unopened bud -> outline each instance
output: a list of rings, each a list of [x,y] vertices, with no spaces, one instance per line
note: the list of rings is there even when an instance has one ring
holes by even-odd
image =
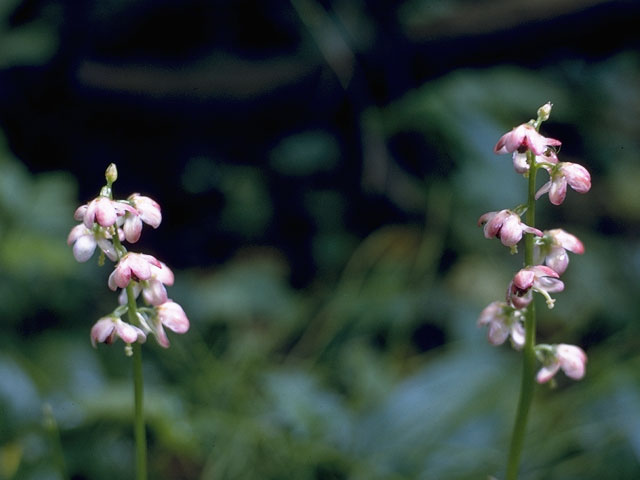
[[[537,112],[539,122],[540,121],[544,121],[548,120],[549,117],[551,112],[552,106],[551,102],[547,102],[547,103],[540,107]]]
[[[116,166],[113,162],[107,168],[105,172],[105,177],[108,184],[110,185],[116,181],[118,176],[118,174]]]

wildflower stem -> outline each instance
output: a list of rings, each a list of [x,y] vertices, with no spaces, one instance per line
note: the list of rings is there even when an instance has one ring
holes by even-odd
[[[535,384],[535,333],[536,325],[535,303],[531,302],[527,308],[525,316],[525,343],[523,349],[523,363],[521,387],[515,422],[512,434],[507,463],[506,480],[517,480],[518,472],[529,410],[532,402]],[[526,216],[526,224],[535,228],[535,191],[537,170],[533,152],[527,151],[527,157],[529,165],[528,190],[528,198]],[[533,266],[533,257],[534,235],[528,232],[525,236],[525,247],[524,260],[525,266]]]
[[[45,429],[48,433],[52,451],[53,460],[58,472],[60,478],[64,480],[68,480],[69,478],[66,467],[58,425],[54,416],[51,405],[47,403],[43,408]]]
[[[132,343],[133,361],[134,402],[134,432],[136,448],[136,480],[147,480],[147,452],[145,424],[143,404],[143,386],[142,355],[141,344],[137,342]],[[126,288],[128,304],[128,315],[131,325],[137,322],[136,314],[137,308],[132,285],[128,285]]]

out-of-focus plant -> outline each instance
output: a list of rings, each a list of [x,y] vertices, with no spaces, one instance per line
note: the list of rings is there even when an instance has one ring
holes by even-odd
[[[58,46],[57,35],[52,25],[41,18],[20,26],[11,26],[9,21],[11,16],[20,5],[21,0],[5,0],[0,3],[0,46],[0,69],[16,65],[26,65],[41,64],[51,57],[56,51]]]

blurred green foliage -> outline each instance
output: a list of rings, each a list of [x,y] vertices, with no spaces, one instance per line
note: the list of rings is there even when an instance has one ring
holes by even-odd
[[[421,222],[385,226],[362,239],[343,222],[342,213],[350,197],[329,189],[314,190],[294,199],[317,223],[312,250],[320,270],[307,289],[292,289],[285,255],[272,248],[249,244],[224,265],[179,271],[170,295],[184,306],[193,328],[164,351],[151,341],[144,348],[151,479],[352,479],[356,480],[475,479],[501,474],[516,403],[520,356],[508,348],[492,348],[474,324],[480,309],[501,296],[520,261],[496,242],[485,241],[475,221],[484,212],[513,206],[524,199],[524,181],[513,174],[509,158],[492,155],[493,144],[502,133],[533,116],[537,107],[549,100],[556,105],[543,133],[563,140],[562,159],[579,161],[592,172],[593,190],[583,197],[571,192],[562,207],[551,208],[544,197],[539,207],[539,227],[562,226],[581,237],[588,249],[584,257],[572,257],[562,292],[553,311],[540,308],[540,341],[583,344],[589,355],[588,374],[580,383],[559,378],[557,389],[538,388],[525,447],[522,479],[534,480],[636,479],[640,477],[640,366],[637,287],[640,283],[640,248],[638,244],[640,123],[640,56],[633,51],[594,63],[566,61],[538,70],[506,67],[456,71],[410,92],[387,107],[365,110],[361,120],[365,151],[376,151],[389,166],[398,159],[385,147],[407,132],[425,139],[425,174],[406,173],[389,192],[404,209],[421,212]],[[77,203],[77,183],[66,173],[31,174],[10,152],[2,139],[0,151],[0,479],[58,479],[58,435],[67,470],[77,479],[132,479],[132,393],[129,362],[119,344],[91,349],[87,335],[94,321],[113,308],[114,297],[106,288],[107,267],[75,263],[65,241]],[[204,156],[187,163],[177,184],[188,193],[220,190],[227,201],[217,221],[250,241],[274,219],[273,207],[259,166],[223,165]],[[315,130],[292,133],[266,153],[269,168],[296,182],[346,161],[331,132]],[[0,35],[29,49],[39,41],[39,30],[11,31]],[[56,44],[48,45],[20,55],[26,62],[45,57]],[[408,16],[428,2],[410,2],[402,14]],[[1,67],[17,61],[3,50]],[[58,432],[43,413],[50,407]]]
[[[53,56],[57,49],[57,39],[54,28],[50,23],[39,20],[35,20],[19,27],[9,26],[9,18],[22,0],[3,0],[0,4],[0,46],[0,68],[6,68],[10,66],[40,64]]]

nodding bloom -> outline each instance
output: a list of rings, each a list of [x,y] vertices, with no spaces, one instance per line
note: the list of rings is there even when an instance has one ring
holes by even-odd
[[[134,243],[139,240],[141,234],[143,222],[149,225],[155,229],[160,225],[162,219],[161,210],[159,204],[149,197],[143,196],[137,193],[128,196],[128,200],[135,208],[131,211],[127,211],[124,220],[123,228],[127,242]]]
[[[587,357],[586,353],[580,348],[574,345],[562,344],[552,346],[540,345],[536,347],[538,354],[542,353],[543,359],[543,368],[539,370],[536,379],[538,383],[544,383],[549,381],[561,368],[567,376],[573,379],[578,380],[584,377],[586,369]]]
[[[564,283],[558,278],[559,274],[548,266],[537,265],[527,267],[517,272],[510,284],[507,293],[507,301],[516,308],[520,309],[525,307],[533,300],[532,291],[536,291],[545,297],[548,308],[553,308],[555,300],[550,297],[549,293],[560,292],[564,289]]]
[[[497,212],[488,212],[481,216],[478,221],[478,225],[484,227],[484,234],[485,238],[499,238],[503,245],[513,247],[522,239],[523,233],[531,233],[538,236],[543,236],[542,231],[528,226],[521,222],[520,216],[509,210],[502,210]]]
[[[74,214],[75,219],[83,222],[86,227],[90,229],[93,228],[94,223],[98,223],[101,227],[110,227],[116,224],[118,218],[129,212],[137,214],[136,210],[129,204],[112,200],[104,196],[99,196],[86,204],[77,208]]]
[[[111,290],[115,291],[118,287],[123,289],[127,287],[131,280],[136,281],[140,281],[149,280],[152,275],[152,266],[162,269],[162,264],[156,258],[150,255],[129,252],[122,257],[109,277],[108,281],[108,285]]]
[[[150,264],[151,276],[146,280],[141,280],[133,284],[133,289],[134,297],[137,298],[141,292],[146,303],[154,306],[159,305],[168,301],[167,293],[165,285],[171,286],[174,282],[174,275],[167,265],[159,260],[160,267],[153,263]],[[127,294],[124,288],[119,297],[119,303],[123,305],[127,303]]]
[[[179,334],[186,333],[191,325],[184,311],[180,305],[170,300],[155,307],[156,315],[152,320],[150,327],[155,335],[158,342],[163,348],[168,348],[170,344],[163,326],[167,327],[174,332]]]
[[[536,262],[540,262],[544,261],[544,264],[551,268],[560,275],[564,274],[569,262],[569,257],[566,250],[576,254],[584,254],[584,246],[580,240],[575,236],[566,232],[562,229],[553,229],[543,232],[545,236],[536,239],[534,246],[534,258]]]
[[[68,236],[67,242],[68,246],[73,244],[73,254],[78,262],[85,262],[91,258],[97,245],[103,251],[110,260],[117,261],[118,256],[114,246],[111,240],[111,235],[103,229],[88,229],[85,225],[81,223],[72,228]]]
[[[522,348],[525,342],[525,332],[523,324],[523,315],[522,311],[514,308],[503,302],[495,301],[488,305],[481,313],[477,322],[478,326],[488,325],[488,339],[491,344],[496,345],[502,345],[511,335],[511,344],[518,350]]]
[[[528,172],[530,167],[528,162],[526,153],[520,153],[517,151],[513,153],[513,166],[516,173],[525,174]],[[557,164],[558,160],[556,152],[551,149],[547,149],[543,154],[534,156],[535,163],[545,165],[545,168],[549,168],[546,164]]]
[[[97,343],[101,343],[112,344],[117,338],[121,338],[125,343],[130,344],[136,342],[144,343],[146,339],[145,333],[139,328],[122,321],[119,317],[113,316],[109,316],[99,319],[93,326],[90,333],[92,345],[95,347]]]
[[[494,147],[494,152],[498,154],[512,153],[516,152],[523,153],[528,150],[532,151],[535,155],[542,155],[550,146],[561,146],[561,141],[554,139],[545,137],[539,133],[531,124],[522,124],[502,136]]]
[[[555,205],[562,204],[566,196],[567,184],[578,193],[585,193],[589,191],[591,187],[591,180],[589,172],[582,166],[578,164],[567,162],[560,162],[553,167],[550,171],[550,180],[539,189],[535,196],[536,200],[546,193],[548,193],[550,202]]]

